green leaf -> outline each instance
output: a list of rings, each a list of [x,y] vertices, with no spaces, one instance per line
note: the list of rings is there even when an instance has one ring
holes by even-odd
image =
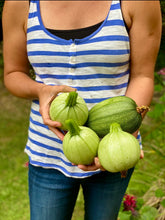
[[[130,220],[131,215],[132,215],[131,211],[122,211],[124,212],[119,212],[119,216],[118,216],[120,220]]]
[[[143,206],[139,212],[140,212],[141,216],[140,215],[140,220],[155,220],[158,215],[159,214],[157,209],[153,207],[147,206]]]
[[[158,92],[162,91],[163,87],[162,85],[158,84],[154,86],[154,90]]]
[[[158,198],[160,198],[164,196],[165,194],[161,189],[157,189],[155,192],[155,196]]]
[[[155,103],[154,109],[146,114],[148,115],[148,116],[152,118],[157,119],[160,117],[162,117],[160,116],[164,113],[165,109],[164,105],[162,104],[158,104],[160,103],[156,104]]]
[[[139,220],[140,215],[139,212],[136,211],[131,215],[130,220]]]
[[[136,209],[139,210],[141,210],[139,209],[143,206],[144,202],[143,198],[137,198],[136,205]]]
[[[165,206],[165,199],[163,199],[160,203],[164,208]]]
[[[162,103],[165,103],[165,92],[159,99]],[[165,109],[165,104],[164,107]]]

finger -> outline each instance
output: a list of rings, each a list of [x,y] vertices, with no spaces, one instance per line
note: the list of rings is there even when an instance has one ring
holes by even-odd
[[[55,135],[56,133],[57,138],[58,137],[62,142],[64,138],[64,135],[58,128],[50,127],[49,128]]]
[[[46,104],[42,105],[42,106],[41,108],[41,104],[40,102],[40,107],[39,111],[43,119],[45,125],[48,119],[49,120],[50,120],[49,111],[49,104]]]
[[[105,171],[105,170],[102,166],[100,162],[98,157],[95,157],[94,161],[97,168],[103,171]]]
[[[49,114],[48,108],[45,108],[45,110],[40,111],[40,113],[42,116],[44,124],[52,127],[61,127],[62,125],[60,122],[51,120]]]
[[[140,159],[143,159],[144,157],[144,152],[145,151],[141,150],[140,157]]]
[[[79,164],[78,167],[83,170],[86,171],[94,171],[99,169],[103,171],[105,171],[105,170],[101,165],[99,161],[98,157],[95,157],[94,159],[94,163],[89,165],[83,165]]]
[[[70,87],[71,86],[62,85],[60,87],[59,85],[56,89],[57,93],[62,92],[69,92],[76,91],[76,88]]]
[[[41,108],[40,109],[39,111],[42,116],[44,124],[52,127],[58,127],[62,126],[60,122],[51,120],[50,118],[49,111],[49,105],[46,106]]]
[[[95,164],[89,165],[83,165],[79,164],[78,167],[79,168],[83,170],[84,171],[94,171],[98,169],[96,165]]]
[[[57,97],[59,93],[65,93],[69,92],[67,93],[78,90],[76,89],[68,86],[62,85],[60,86],[54,86],[54,89],[52,90],[49,102],[49,108],[51,103],[56,97]]]
[[[44,122],[44,124],[49,126],[52,127],[60,127],[63,125],[61,123],[57,121],[53,121],[49,118],[43,118]]]
[[[137,138],[139,130],[135,131],[132,135],[136,138]]]

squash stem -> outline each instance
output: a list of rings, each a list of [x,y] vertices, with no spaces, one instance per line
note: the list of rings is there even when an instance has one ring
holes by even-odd
[[[121,178],[126,178],[127,174],[127,170],[119,172],[121,173]]]
[[[78,93],[74,91],[73,91],[71,92],[70,92],[66,100],[66,106],[72,107],[76,105],[76,104]]]
[[[72,136],[79,135],[80,131],[80,129],[76,122],[72,119],[69,119],[65,121],[67,127],[71,135]]]
[[[110,133],[115,132],[121,131],[122,130],[120,124],[119,124],[115,122],[111,124],[110,125]]]
[[[151,110],[150,109],[148,106],[142,106],[140,107],[136,107],[137,112],[140,114],[141,114],[145,112],[146,113]]]

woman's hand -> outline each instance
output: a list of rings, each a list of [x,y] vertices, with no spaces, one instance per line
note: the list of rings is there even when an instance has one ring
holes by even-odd
[[[40,113],[42,116],[44,124],[48,126],[50,130],[54,133],[63,141],[64,135],[60,129],[61,123],[56,121],[53,121],[50,119],[49,112],[50,105],[53,100],[58,94],[58,93],[65,92],[69,92],[77,90],[73,88],[68,86],[63,85],[61,86],[57,86],[43,85],[40,90],[38,95],[39,99],[40,107]]]
[[[91,165],[83,165],[79,164],[78,167],[79,168],[83,170],[84,171],[94,171],[98,169],[103,170],[101,171],[105,171],[105,170],[101,165],[99,160],[97,156],[96,158],[95,156],[94,161]],[[144,154],[143,150],[141,150],[140,159],[143,159],[144,158]]]
[[[103,170],[101,171],[105,171],[105,170],[101,165],[98,157],[96,157],[95,156],[94,161],[91,165],[83,165],[79,164],[78,167],[84,171],[94,171],[98,169]],[[140,159],[143,159],[144,158],[144,154],[143,150],[141,150],[140,157]],[[136,138],[137,136],[138,131],[133,134]]]
[[[141,148],[140,157],[140,159],[143,159],[144,157],[144,152]],[[135,131],[132,135],[136,138],[137,138],[139,130]]]
[[[95,156],[94,161],[91,165],[83,165],[79,164],[78,167],[84,171],[94,171],[99,169],[103,171],[105,171],[105,170],[101,165],[97,156],[96,158]]]
[[[144,152],[141,148],[140,159],[143,159],[144,157]]]

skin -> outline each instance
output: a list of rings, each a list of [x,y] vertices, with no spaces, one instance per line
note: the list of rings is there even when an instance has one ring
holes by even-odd
[[[65,85],[61,86],[48,86],[36,82],[29,77],[29,65],[26,48],[26,34],[29,5],[28,1],[6,1],[4,6],[3,15],[3,30],[4,40],[3,44],[4,62],[4,82],[7,89],[14,95],[22,98],[31,99],[39,99],[40,107],[40,112],[43,118],[44,123],[63,141],[64,136],[59,129],[61,123],[57,122],[51,121],[49,115],[49,107],[52,100],[56,97],[59,92],[68,92],[76,90]],[[154,88],[154,71],[156,59],[160,44],[161,34],[161,17],[159,1],[132,1],[122,1],[122,10],[123,16],[129,30],[130,44],[131,48],[130,81],[126,92],[126,96],[130,97],[140,106],[144,105],[149,106],[152,99]],[[112,1],[96,1],[94,5],[92,1],[41,1],[40,3],[42,19],[45,27],[53,29],[73,29],[86,27],[98,23],[106,18],[111,2]],[[103,169],[100,165],[98,158],[95,158],[94,162],[91,166],[78,165],[79,168],[87,171],[94,170],[99,168]],[[135,132],[134,136],[136,136],[138,132]],[[144,156],[142,151],[141,158]],[[143,118],[145,114],[143,113]]]

